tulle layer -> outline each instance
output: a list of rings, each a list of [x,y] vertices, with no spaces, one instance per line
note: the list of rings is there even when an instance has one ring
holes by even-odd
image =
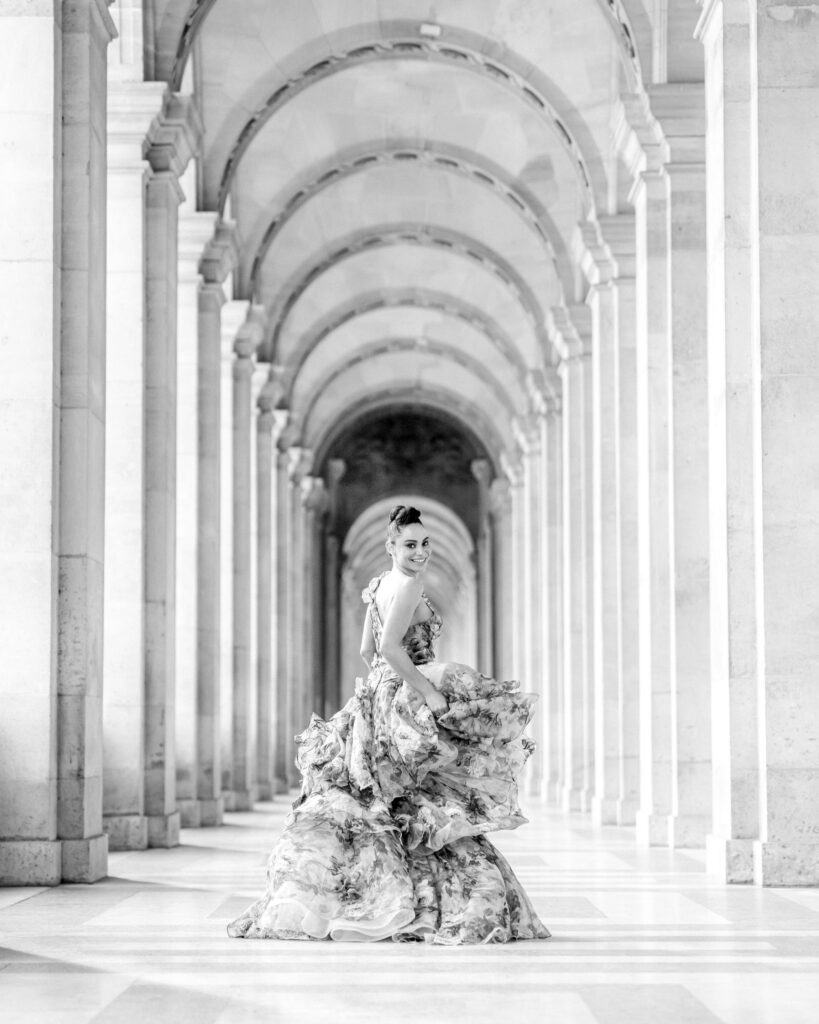
[[[456,663],[418,666],[448,700],[448,709],[436,719],[417,693],[383,665],[357,686],[355,697],[328,722],[315,716],[298,739],[297,762],[303,777],[302,793],[269,860],[267,892],[227,929],[235,937],[326,939],[372,941],[389,937],[401,941],[420,940],[447,944],[496,942],[549,936],[508,864],[485,836],[486,832],[517,827],[526,821],[518,806],[517,777],[533,746],[522,734],[532,714],[533,696],[521,694],[517,683],[497,681]]]

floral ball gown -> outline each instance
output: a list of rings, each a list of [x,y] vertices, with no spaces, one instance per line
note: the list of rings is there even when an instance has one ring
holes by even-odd
[[[493,943],[550,936],[505,858],[485,836],[490,831],[514,828],[526,822],[518,807],[516,779],[534,744],[522,734],[532,714],[533,695],[522,695],[516,682],[499,682],[458,663],[435,663],[433,645],[441,629],[441,619],[427,600],[432,617],[409,628],[402,641],[412,660],[446,698],[449,709],[436,718],[414,689],[397,676],[379,653],[382,625],[374,597],[382,576],[373,580],[362,595],[368,606],[377,651],[366,681],[358,680],[355,696],[327,722],[314,715],[306,731],[297,737],[297,763],[303,777],[302,792],[269,859],[267,892],[227,928],[230,936],[243,938],[425,941],[442,944]]]

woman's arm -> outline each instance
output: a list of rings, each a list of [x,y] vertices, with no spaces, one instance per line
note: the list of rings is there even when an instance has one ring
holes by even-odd
[[[360,653],[366,664],[369,670],[372,665],[372,661],[376,651],[371,619],[371,606],[368,605],[365,616],[361,644]]]
[[[399,584],[394,598],[384,620],[381,643],[381,654],[395,673],[419,693],[432,710],[446,710],[448,705],[445,699],[411,661],[401,642],[412,621],[413,614],[422,597],[422,586],[419,580],[408,578]]]

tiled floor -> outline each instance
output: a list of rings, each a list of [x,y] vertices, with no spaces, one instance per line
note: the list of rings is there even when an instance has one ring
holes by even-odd
[[[5,1024],[83,1024],[89,1020],[125,1024],[280,1022],[467,1024],[666,1024],[815,1024],[819,1019],[819,891],[721,887],[703,873],[702,856],[636,848],[630,830],[593,829],[585,817],[567,816],[529,801],[530,825],[498,839],[555,936],[548,942],[474,948],[240,941],[227,939],[223,926],[262,890],[265,856],[288,809],[284,800],[251,813],[229,815],[228,827],[184,832],[180,849],[111,856],[111,878],[93,887],[0,890],[0,1020]]]

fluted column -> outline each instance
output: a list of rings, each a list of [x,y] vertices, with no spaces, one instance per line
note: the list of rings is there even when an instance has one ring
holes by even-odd
[[[151,169],[143,154],[143,144],[151,123],[162,107],[164,83],[134,83],[110,85],[108,91],[106,428],[105,451],[105,551],[103,661],[103,824],[111,850],[145,849],[149,843],[145,805],[144,571],[145,525],[144,431],[146,306],[144,280],[145,255],[146,181]]]
[[[590,355],[587,340],[580,336],[564,312],[556,311],[553,317],[552,333],[561,356],[560,366],[563,418],[562,484],[563,504],[563,741],[564,759],[562,805],[567,810],[587,810],[592,781],[591,762],[591,741],[588,716],[589,688],[587,590],[587,541],[586,520],[590,496],[587,491],[587,442],[586,425],[588,400],[587,371]]]
[[[488,674],[496,674],[493,649],[493,590],[492,567],[493,561],[489,490],[492,474],[490,462],[484,459],[473,460],[470,469],[478,484],[478,519],[479,523],[477,543],[477,600],[478,666],[480,670]]]
[[[523,464],[519,451],[510,456],[504,453],[502,457],[502,467],[509,483],[509,508],[508,553],[510,574],[507,611],[510,618],[511,656],[511,677],[522,682],[526,683],[526,631],[524,579],[526,571],[527,543],[524,522]]]
[[[261,329],[251,308],[247,320],[238,331],[234,344],[232,400],[232,592],[232,756],[231,787],[225,804],[232,810],[248,810],[255,799],[253,780],[255,766],[251,759],[251,716],[252,704],[251,681],[251,533],[253,519],[251,479],[252,382],[256,349],[261,339]]]

